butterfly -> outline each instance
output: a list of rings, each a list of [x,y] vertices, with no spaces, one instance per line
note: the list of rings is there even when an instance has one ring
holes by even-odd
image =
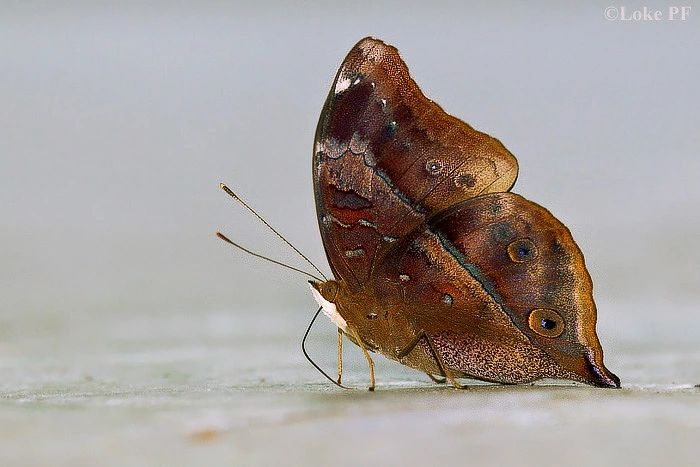
[[[601,387],[620,387],[620,379],[604,366],[602,349],[596,334],[596,308],[592,294],[592,282],[582,254],[567,228],[543,207],[510,191],[519,173],[516,158],[497,140],[447,113],[418,89],[396,48],[369,36],[355,45],[340,66],[320,116],[314,142],[313,181],[321,237],[334,279],[309,282],[315,299],[339,329],[339,347],[344,336],[361,348],[370,366],[371,390],[375,384],[372,351],[460,388],[459,377],[514,385],[544,378],[566,379]]]

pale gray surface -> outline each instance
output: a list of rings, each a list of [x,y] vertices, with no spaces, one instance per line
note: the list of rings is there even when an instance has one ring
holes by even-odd
[[[96,7],[83,3],[3,2],[0,7],[0,223],[0,465],[210,465],[402,463],[495,464],[502,462],[586,465],[691,463],[700,457],[700,320],[698,133],[700,126],[700,8],[685,22],[636,23],[605,20],[603,2],[571,9],[540,3],[467,8],[460,3],[348,2],[338,8],[312,2],[292,7],[280,2],[254,7],[205,2],[168,5]],[[318,114],[340,61],[357,40],[371,34],[397,46],[424,92],[450,112],[499,138],[518,157],[522,172],[514,190],[550,208],[571,230],[584,253],[595,283],[600,333],[608,366],[621,377],[626,390],[610,391],[579,387],[479,387],[467,392],[433,387],[420,373],[379,361],[377,393],[335,391],[302,358],[298,342],[314,308],[303,278],[233,252],[212,235],[218,229],[256,250],[297,261],[217,188],[220,180],[230,184],[326,271],[312,200],[310,165],[312,140]],[[335,333],[325,322],[316,329],[310,350],[326,368],[333,369]],[[366,385],[366,370],[359,352],[347,346],[348,382]],[[666,11],[670,4],[645,4]]]

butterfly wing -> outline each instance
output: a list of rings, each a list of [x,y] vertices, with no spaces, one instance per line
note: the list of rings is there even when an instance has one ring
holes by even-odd
[[[396,239],[406,235],[436,213],[463,200],[482,194],[509,190],[515,182],[518,170],[516,159],[498,140],[475,130],[463,121],[449,115],[438,105],[424,96],[409,74],[408,69],[395,48],[375,39],[367,38],[360,41],[350,52],[341,65],[323,109],[316,132],[313,172],[318,217],[324,246],[335,276],[346,281],[351,290],[359,290],[369,279],[373,267],[384,255]]]
[[[414,334],[423,331],[435,342],[447,367],[464,376],[510,383],[524,382],[546,377],[571,379],[600,386],[619,386],[619,379],[604,367],[601,347],[595,332],[596,310],[592,295],[592,284],[581,253],[567,228],[544,208],[513,193],[494,193],[462,202],[433,217],[425,228],[418,229],[395,247],[376,271],[373,285],[387,297],[398,294],[405,314],[409,316]],[[435,360],[426,344],[415,355],[407,357],[406,364],[429,371]]]
[[[602,351],[595,332],[596,315],[591,283],[581,255],[568,230],[545,209],[509,192],[517,176],[517,161],[498,141],[446,113],[420,92],[395,48],[369,37],[357,43],[342,63],[322,111],[315,138],[313,173],[318,218],[325,250],[338,284],[337,312],[354,327],[366,347],[429,373],[441,372],[425,339],[405,357],[403,350],[422,330],[435,345],[448,368],[458,375],[503,382],[523,382],[545,377],[567,378],[602,386],[619,386],[619,380],[602,364]]]

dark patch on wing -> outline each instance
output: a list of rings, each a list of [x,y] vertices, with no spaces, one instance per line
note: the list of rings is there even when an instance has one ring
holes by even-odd
[[[339,209],[346,209],[357,210],[369,208],[373,205],[372,202],[361,196],[352,190],[345,191],[333,186],[330,186],[333,198],[333,206]]]

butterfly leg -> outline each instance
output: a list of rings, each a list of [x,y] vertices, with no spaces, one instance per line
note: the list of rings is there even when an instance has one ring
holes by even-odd
[[[363,352],[369,365],[371,386],[367,389],[370,391],[374,391],[375,386],[374,365],[373,361],[366,348],[356,329],[348,321],[347,327],[352,333],[358,345],[359,345]]]
[[[441,372],[451,383],[455,388],[462,389],[468,389],[468,387],[457,382],[445,364],[436,346],[431,338],[427,334],[425,330],[421,330],[411,341],[398,355],[399,359],[408,355],[422,339],[425,339],[428,344]],[[434,380],[431,375],[428,375]]]
[[[448,380],[445,378],[438,378],[433,375],[429,373],[426,373],[427,376],[434,382],[439,384],[443,384]]]
[[[338,370],[337,383],[341,385],[342,369],[342,338],[343,334],[342,330],[338,327],[337,353],[337,368]]]

